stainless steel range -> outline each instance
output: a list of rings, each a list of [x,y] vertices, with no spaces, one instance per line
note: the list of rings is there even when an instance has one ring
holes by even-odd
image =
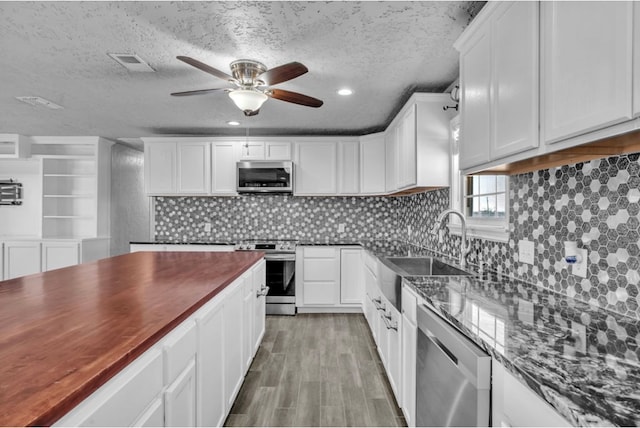
[[[251,239],[249,240],[244,240],[236,244],[235,251],[261,251],[265,252],[266,267],[266,285],[270,288],[266,297],[266,314],[295,315],[296,311],[295,300],[295,256],[297,240],[289,240]]]

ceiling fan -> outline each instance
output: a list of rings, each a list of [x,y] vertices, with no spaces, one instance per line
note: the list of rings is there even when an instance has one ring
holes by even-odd
[[[323,105],[323,101],[303,94],[280,89],[272,89],[271,86],[288,81],[308,72],[308,68],[299,62],[291,62],[268,70],[262,63],[252,60],[243,59],[232,62],[230,66],[232,76],[225,73],[195,59],[184,56],[177,56],[177,59],[214,76],[232,83],[236,88],[216,88],[172,93],[171,96],[182,96],[197,95],[220,91],[226,91],[236,106],[242,110],[247,117],[257,115],[263,103],[269,98],[273,98],[292,103],[317,108]]]

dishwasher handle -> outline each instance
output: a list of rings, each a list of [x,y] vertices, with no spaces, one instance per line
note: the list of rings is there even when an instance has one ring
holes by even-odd
[[[429,307],[425,305],[419,305],[417,309],[417,321],[419,332],[425,335],[457,366],[458,370],[464,372],[471,383],[478,389],[490,389],[491,377],[491,356],[481,348],[448,321],[444,319]]]

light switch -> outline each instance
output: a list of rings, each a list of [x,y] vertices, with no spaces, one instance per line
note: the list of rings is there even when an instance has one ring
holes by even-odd
[[[522,263],[526,263],[532,265],[534,264],[535,249],[534,242],[529,240],[520,240],[518,244],[519,254],[519,261]]]

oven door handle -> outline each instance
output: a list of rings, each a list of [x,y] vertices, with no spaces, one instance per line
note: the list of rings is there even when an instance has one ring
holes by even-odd
[[[266,253],[264,259],[267,261],[295,261],[295,254],[291,253],[270,253],[272,254]]]

